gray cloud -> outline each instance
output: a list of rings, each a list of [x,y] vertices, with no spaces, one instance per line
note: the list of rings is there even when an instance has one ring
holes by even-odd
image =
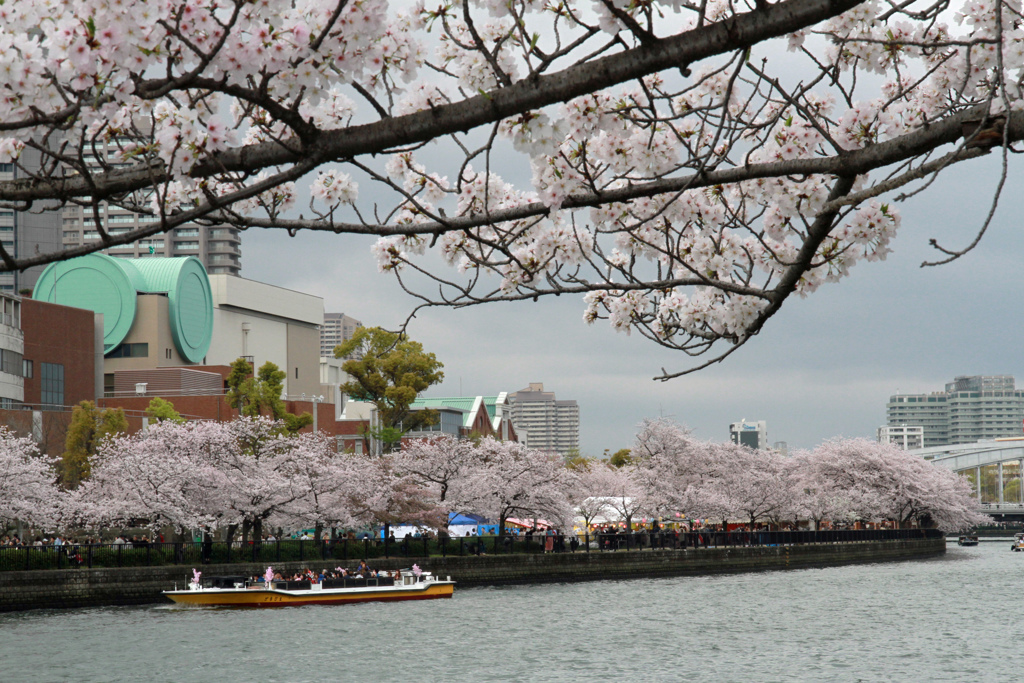
[[[589,456],[630,445],[639,420],[663,414],[691,427],[700,438],[726,439],[728,423],[743,418],[768,420],[770,440],[785,440],[793,447],[812,447],[830,436],[871,436],[884,419],[884,403],[891,392],[938,390],[956,374],[1009,373],[1024,378],[1013,348],[1022,331],[1019,255],[1024,244],[1017,218],[1024,203],[1011,177],[990,232],[976,251],[948,267],[920,269],[921,261],[936,256],[927,243],[933,236],[952,248],[969,243],[988,209],[1000,165],[994,157],[953,169],[924,194],[902,204],[903,226],[887,262],[858,264],[844,282],[825,286],[805,300],[791,299],[759,335],[722,365],[666,383],[651,381],[662,366],[670,370],[684,368],[691,359],[656,346],[640,337],[614,333],[603,323],[584,325],[580,299],[563,297],[534,303],[496,304],[458,311],[433,309],[419,314],[410,332],[446,364],[446,380],[433,394],[475,394],[517,390],[532,381],[542,381],[560,397],[579,400],[582,420],[581,447]],[[388,276],[377,273],[366,238],[308,233],[292,239],[282,232],[250,231],[244,235],[243,276],[323,296],[328,311],[343,311],[369,324],[395,328],[416,303]]]

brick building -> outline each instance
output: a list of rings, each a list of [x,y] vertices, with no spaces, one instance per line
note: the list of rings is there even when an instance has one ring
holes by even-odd
[[[93,401],[102,391],[103,347],[102,343],[103,317],[88,310],[23,298],[21,309],[21,319],[24,336],[24,402],[31,405],[70,406],[83,401]]]

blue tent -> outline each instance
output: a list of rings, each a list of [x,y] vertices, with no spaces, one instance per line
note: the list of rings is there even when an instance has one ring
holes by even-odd
[[[449,514],[448,525],[474,525],[489,524],[489,520],[483,516],[472,514],[451,512]]]

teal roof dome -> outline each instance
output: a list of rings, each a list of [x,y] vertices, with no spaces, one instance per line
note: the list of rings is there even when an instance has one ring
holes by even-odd
[[[81,308],[104,314],[104,348],[107,353],[124,341],[133,324],[136,312],[136,297],[138,293],[165,294],[168,298],[169,322],[173,340],[180,355],[191,363],[201,362],[209,350],[213,328],[212,292],[206,270],[200,261],[194,257],[166,258],[119,259],[102,254],[92,254],[62,262],[50,264],[39,277],[33,293],[34,299]]]

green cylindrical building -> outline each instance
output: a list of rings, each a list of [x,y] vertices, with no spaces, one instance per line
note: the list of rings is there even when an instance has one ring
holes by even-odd
[[[170,328],[177,351],[186,361],[200,363],[208,352],[213,333],[213,304],[210,284],[204,265],[195,257],[120,259],[101,254],[91,254],[62,262],[50,264],[37,281],[33,295],[34,299],[90,310],[104,315],[104,352],[108,353],[122,343],[132,327],[136,313],[136,295],[141,294],[161,294],[167,296]]]

